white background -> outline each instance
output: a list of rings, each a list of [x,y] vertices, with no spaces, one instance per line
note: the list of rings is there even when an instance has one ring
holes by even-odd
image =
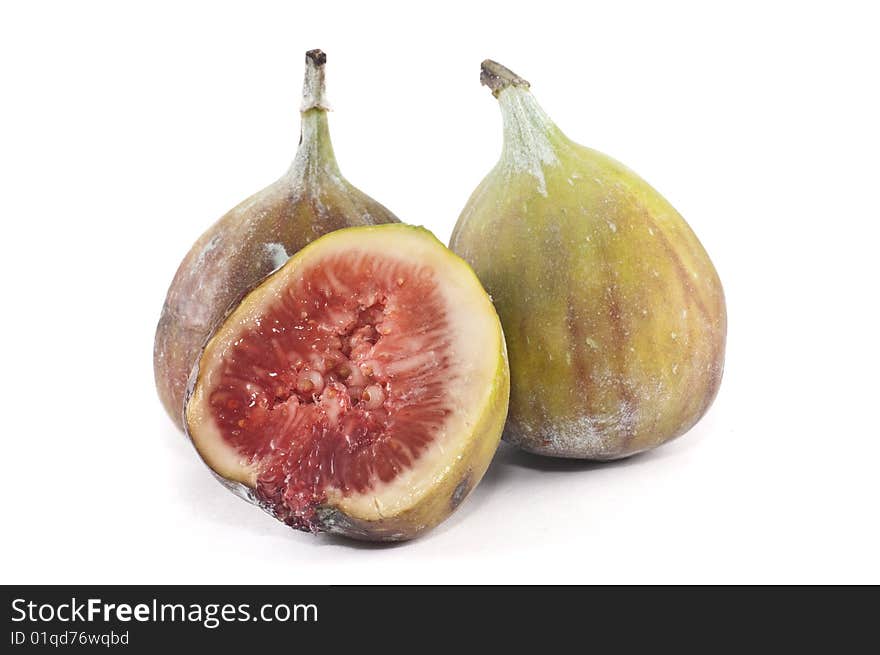
[[[315,1],[300,3],[9,3],[0,10],[0,192],[2,199],[2,519],[0,579],[3,583],[718,582],[879,582],[878,275],[880,152],[877,18],[870,3],[682,3],[584,2],[352,3]],[[417,542],[391,547],[366,546],[292,531],[222,489],[164,414],[153,388],[152,340],[164,294],[179,261],[202,230],[233,205],[285,172],[297,144],[303,51],[317,46],[327,51],[331,128],[340,165],[347,178],[409,222],[428,226],[445,242],[469,194],[498,158],[502,131],[497,103],[478,81],[479,62],[492,56],[530,80],[539,102],[569,136],[624,161],[660,190],[686,217],[712,256],[726,288],[730,324],[725,377],[716,404],[692,433],[650,454],[607,465],[551,461],[501,448],[485,479],[456,515]]]

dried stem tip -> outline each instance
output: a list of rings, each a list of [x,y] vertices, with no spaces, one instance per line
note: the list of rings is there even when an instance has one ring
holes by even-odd
[[[482,61],[480,79],[481,83],[489,88],[495,97],[504,89],[510,86],[529,88],[529,82],[519,76],[504,66],[490,59]]]
[[[305,112],[311,109],[329,110],[329,105],[326,98],[324,66],[326,62],[326,54],[320,49],[307,51],[305,59],[306,67],[303,88],[303,101],[300,112]]]

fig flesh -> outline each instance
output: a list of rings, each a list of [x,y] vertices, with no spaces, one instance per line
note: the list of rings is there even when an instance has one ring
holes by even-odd
[[[325,233],[344,227],[390,223],[399,221],[389,210],[351,185],[340,173],[330,140],[324,82],[325,54],[318,49],[306,53],[306,69],[303,94],[301,139],[295,158],[288,172],[276,182],[250,197],[222,217],[197,240],[181,263],[168,291],[155,337],[154,350],[154,372],[160,399],[171,417],[181,429],[184,393],[194,364],[206,340],[232,304],[267,275],[285,262],[289,256]]]
[[[500,441],[507,409],[509,375],[501,326],[491,301],[469,266],[423,229],[399,224],[336,230],[305,247],[243,299],[218,328],[199,359],[185,411],[187,432],[204,461],[227,487],[294,528],[315,532],[329,531],[360,539],[391,541],[410,539],[439,523],[455,510],[482,477]]]
[[[504,327],[511,367],[511,399],[505,439],[529,451],[550,456],[604,460],[615,459],[653,448],[687,431],[704,415],[717,393],[722,376],[726,334],[726,308],[721,284],[712,262],[688,224],[664,198],[637,175],[613,159],[569,140],[541,109],[524,80],[496,62],[484,61],[480,80],[491,89],[501,106],[505,140],[500,161],[472,194],[452,234],[451,248],[469,262],[493,298]]]

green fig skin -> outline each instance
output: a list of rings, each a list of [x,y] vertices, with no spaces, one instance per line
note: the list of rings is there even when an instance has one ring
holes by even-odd
[[[680,214],[654,189],[623,165],[603,154],[570,141],[542,111],[524,81],[493,62],[485,62],[483,81],[495,91],[504,119],[504,145],[500,161],[473,193],[455,227],[449,246],[471,265],[493,298],[505,332],[511,371],[511,401],[504,439],[530,452],[557,457],[612,460],[654,448],[686,432],[704,415],[717,394],[722,376],[726,335],[726,309],[721,282],[704,248]]]
[[[196,361],[207,340],[229,310],[242,296],[306,245],[323,235],[341,228],[399,222],[396,216],[382,205],[351,185],[341,174],[335,158],[329,132],[323,68],[326,58],[321,51],[307,52],[300,142],[294,161],[286,174],[274,183],[243,201],[215,223],[197,240],[181,263],[167,293],[154,341],[154,374],[160,400],[177,427],[183,430],[183,413],[185,392]]]

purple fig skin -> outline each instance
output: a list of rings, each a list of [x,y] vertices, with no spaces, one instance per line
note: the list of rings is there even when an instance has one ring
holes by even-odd
[[[154,370],[157,389],[162,403],[177,427],[182,430],[185,395],[190,375],[204,345],[231,306],[269,274],[285,263],[289,257],[320,236],[340,228],[400,222],[388,209],[354,187],[341,175],[335,159],[329,134],[327,115],[328,108],[324,95],[324,52],[315,50],[307,52],[300,144],[293,164],[282,178],[239,204],[208,229],[194,244],[181,263],[167,293],[154,341]]]

